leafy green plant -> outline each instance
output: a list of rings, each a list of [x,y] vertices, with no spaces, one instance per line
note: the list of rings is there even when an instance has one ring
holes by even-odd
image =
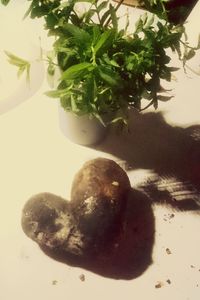
[[[177,54],[184,67],[187,60],[191,58],[200,47],[200,41],[195,49],[187,44],[187,38],[183,24],[175,25],[169,22],[167,16],[164,4],[165,0],[147,0],[143,1],[147,9],[154,13],[150,15],[145,13],[137,20],[134,30],[129,31],[129,19],[123,28],[119,27],[118,9],[123,1],[115,5],[108,1],[92,0],[70,0],[66,1],[56,0],[31,0],[30,6],[24,17],[45,18],[45,28],[50,36],[54,36],[55,40],[51,54],[46,57],[48,64],[48,71],[51,76],[57,67],[62,71],[57,88],[46,93],[50,97],[59,98],[64,109],[79,115],[89,114],[102,121],[102,115],[109,113],[118,113],[118,117],[113,117],[112,122],[121,120],[126,122],[126,112],[129,107],[141,111],[153,105],[156,110],[159,101],[169,101],[172,97],[164,95],[161,80],[171,81],[172,73],[178,69],[169,65],[171,59],[168,53],[169,50]],[[9,53],[8,55],[10,62],[19,67],[19,75],[24,71],[29,72],[29,67],[26,61],[20,61]],[[77,5],[84,1],[88,7],[81,13],[77,11]],[[147,105],[143,106],[143,99],[149,101]]]

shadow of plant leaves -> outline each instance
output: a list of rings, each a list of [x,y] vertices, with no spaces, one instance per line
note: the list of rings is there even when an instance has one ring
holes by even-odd
[[[95,149],[112,154],[123,163],[128,166],[127,171],[142,169],[150,170],[151,174],[146,182],[143,182],[138,188],[149,196],[152,201],[159,202],[163,201],[163,203],[168,201],[170,205],[181,209],[185,209],[198,210],[200,206],[200,124],[186,128],[182,128],[177,126],[172,126],[166,122],[161,113],[153,113],[139,114],[134,112],[130,114],[130,130],[119,135],[112,131],[101,144],[96,146]]]

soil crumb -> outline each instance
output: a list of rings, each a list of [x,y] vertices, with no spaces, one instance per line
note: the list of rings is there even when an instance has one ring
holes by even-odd
[[[166,252],[168,255],[172,254],[171,250],[168,248],[166,248]]]
[[[85,280],[85,275],[83,274],[82,273],[79,277],[79,278],[83,283]]]
[[[158,282],[157,283],[155,286],[156,289],[160,288],[164,286],[164,283],[160,281]]]

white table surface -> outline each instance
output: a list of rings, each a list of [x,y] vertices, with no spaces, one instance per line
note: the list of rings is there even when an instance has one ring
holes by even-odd
[[[49,88],[44,77],[40,76],[41,83],[34,87],[27,100],[0,115],[0,300],[28,300],[101,299],[125,300],[139,299],[163,300],[167,299],[184,300],[200,300],[200,215],[198,210],[193,211],[190,204],[199,203],[200,195],[198,187],[198,175],[200,171],[200,121],[200,77],[190,72],[186,75],[181,71],[176,73],[176,81],[172,82],[174,98],[170,102],[162,104],[156,113],[147,112],[142,116],[135,116],[132,127],[136,130],[130,134],[119,137],[109,135],[103,143],[96,147],[85,147],[71,143],[61,133],[58,124],[57,102],[46,97],[42,93]],[[85,161],[98,157],[108,157],[130,167],[128,174],[133,188],[137,189],[139,196],[144,195],[145,201],[150,201],[153,206],[147,206],[154,216],[154,231],[152,252],[148,253],[152,258],[152,263],[146,265],[142,272],[128,280],[124,278],[114,279],[108,276],[102,276],[97,273],[56,261],[43,253],[36,243],[26,237],[21,228],[20,222],[22,209],[27,199],[34,194],[41,192],[50,192],[69,199],[71,183],[74,175]],[[200,16],[200,2],[194,10],[190,27],[191,33],[190,37],[195,38]],[[199,71],[200,59],[196,59],[193,66]],[[85,282],[80,279],[80,274],[85,274]],[[4,15],[11,8],[7,7],[7,11],[3,7]],[[34,39],[37,34],[37,30],[33,32]],[[144,216],[140,217],[142,227]],[[161,288],[156,288],[156,284],[160,284]],[[149,230],[143,227],[143,232]],[[141,244],[142,238],[139,233]]]

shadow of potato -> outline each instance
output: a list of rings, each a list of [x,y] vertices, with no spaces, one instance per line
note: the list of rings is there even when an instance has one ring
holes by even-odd
[[[80,267],[105,277],[128,280],[138,277],[147,269],[152,262],[152,251],[154,243],[154,234],[155,228],[153,211],[149,199],[142,193],[132,189],[129,195],[127,206],[123,216],[122,223],[119,230],[114,233],[114,239],[109,243],[102,245],[100,252],[97,256],[93,257],[91,256],[78,258],[65,252],[50,251],[49,249],[42,247],[41,249],[50,257],[68,265],[75,267]]]

